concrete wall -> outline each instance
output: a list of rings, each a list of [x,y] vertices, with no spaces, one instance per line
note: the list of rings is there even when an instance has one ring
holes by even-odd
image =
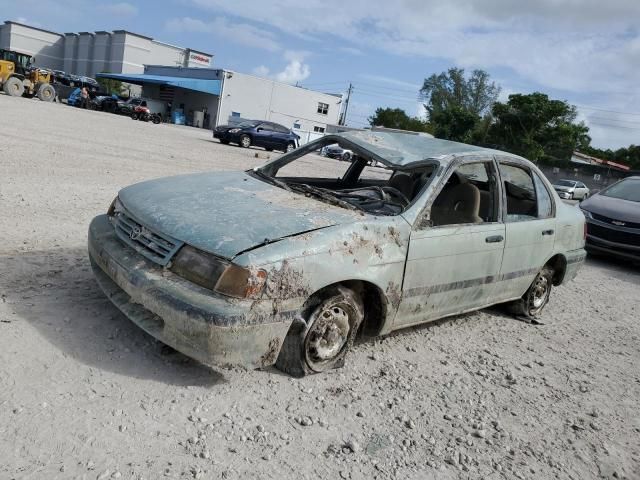
[[[64,49],[64,36],[56,33],[11,22],[2,25],[2,34],[0,34],[0,48],[9,49],[34,56],[36,65],[44,68],[59,69],[63,69]]]
[[[294,123],[298,124],[300,130],[313,132],[315,127],[326,128],[328,124],[335,124],[338,120],[341,104],[341,98],[336,96],[297,87],[267,79],[234,72],[227,72],[223,85],[221,109],[219,113],[218,124],[226,124],[233,111],[237,113],[242,117],[246,118],[270,120],[293,129]],[[329,104],[329,109],[327,115],[317,113],[318,102]]]
[[[151,41],[149,47],[150,51],[148,57],[145,62],[145,65],[160,65],[181,66],[185,66],[185,57],[188,53],[185,49],[157,41]]]

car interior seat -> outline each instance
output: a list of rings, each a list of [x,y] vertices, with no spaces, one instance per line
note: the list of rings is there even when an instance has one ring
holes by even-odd
[[[413,181],[410,176],[410,175],[402,173],[398,173],[391,178],[388,183],[388,186],[396,189],[405,195],[407,199],[411,200],[413,196]]]
[[[431,219],[434,225],[443,225],[473,223],[482,223],[482,219],[479,214],[480,206],[480,190],[474,185],[470,183],[460,183],[456,185],[445,187],[440,194],[434,203],[431,212]]]

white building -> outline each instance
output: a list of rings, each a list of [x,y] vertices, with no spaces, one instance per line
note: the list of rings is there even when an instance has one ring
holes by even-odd
[[[142,86],[142,95],[147,98],[166,101],[171,103],[172,110],[183,110],[189,124],[210,128],[223,124],[234,123],[240,119],[252,119],[272,121],[296,130],[320,134],[324,133],[329,125],[337,123],[342,105],[342,95],[319,92],[251,75],[220,69],[170,67],[149,65],[145,67],[145,74],[98,74],[98,77],[109,78]],[[202,124],[196,121],[201,115],[198,111],[206,115]]]
[[[152,64],[191,67],[210,67],[213,55],[161,42],[146,36],[122,30],[72,33],[62,34],[6,20],[0,27],[0,48],[28,54],[34,57],[36,66],[56,70],[61,70],[74,75],[94,77],[101,72],[126,73],[144,73],[144,65]]]

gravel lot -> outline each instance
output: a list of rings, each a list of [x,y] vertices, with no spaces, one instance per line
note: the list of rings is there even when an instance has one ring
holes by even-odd
[[[555,290],[541,327],[518,322],[496,310],[478,312],[358,344],[341,370],[296,380],[275,371],[212,370],[167,349],[129,322],[102,294],[92,276],[86,252],[86,230],[91,217],[105,211],[120,187],[145,179],[196,171],[244,169],[266,160],[267,152],[220,145],[212,140],[209,131],[131,121],[127,118],[0,95],[0,296],[0,479],[101,478],[256,478],[541,479],[640,478],[640,275],[637,268],[603,259],[590,259],[574,282]]]

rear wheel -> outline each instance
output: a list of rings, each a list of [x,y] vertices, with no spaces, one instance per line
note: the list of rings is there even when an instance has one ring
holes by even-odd
[[[37,95],[40,100],[46,102],[52,102],[55,98],[55,90],[53,86],[49,84],[42,84],[38,89]]]
[[[553,276],[554,272],[552,268],[545,266],[537,275],[529,288],[521,298],[509,304],[509,309],[512,314],[532,320],[539,318],[542,311],[547,304],[549,300],[553,283]]]
[[[344,152],[342,155],[341,159],[344,161],[349,161],[351,157],[351,154],[348,152]]]
[[[297,377],[343,367],[348,350],[353,344],[356,335],[363,318],[363,306],[362,301],[353,291],[341,286],[329,288],[320,294],[311,298],[308,303],[310,306],[304,316],[305,320],[298,320],[294,322],[285,340],[276,363],[276,368]]]
[[[6,94],[11,96],[18,97],[22,96],[24,93],[24,86],[21,80],[15,77],[11,77],[3,84],[3,89]]]
[[[252,144],[251,139],[248,135],[242,135],[240,138],[240,145],[244,148],[249,148],[251,145]]]

